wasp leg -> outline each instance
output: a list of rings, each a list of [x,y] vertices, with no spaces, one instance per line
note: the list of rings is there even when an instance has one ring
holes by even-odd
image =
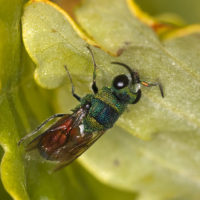
[[[158,86],[160,90],[161,95],[164,99],[164,93],[163,88],[160,82],[150,83],[149,83],[145,81],[140,81],[141,84],[146,87]]]
[[[140,100],[141,96],[141,90],[139,89],[137,93],[137,94],[136,98],[134,102],[131,103],[134,104],[135,104]]]
[[[94,66],[93,77],[92,89],[94,93],[94,94],[98,93],[98,88],[96,84],[96,70],[97,66],[95,61],[93,53],[90,47],[88,45],[87,47],[92,57],[93,65]]]
[[[81,99],[75,92],[74,86],[72,80],[71,76],[68,70],[66,64],[64,67],[69,77],[72,87],[72,95],[79,101],[81,101]]]
[[[62,117],[66,115],[67,114],[55,114],[53,115],[46,120],[33,131],[19,140],[18,145],[19,146],[23,141],[37,133],[40,129],[50,121],[53,119],[57,118],[58,117]]]

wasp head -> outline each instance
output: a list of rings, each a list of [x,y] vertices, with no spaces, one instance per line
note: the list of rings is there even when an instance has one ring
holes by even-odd
[[[140,81],[138,73],[133,71],[130,67],[123,63],[117,62],[112,62],[112,64],[115,64],[120,65],[126,68],[129,72],[130,76],[128,76],[124,74],[119,75],[115,77],[112,83],[112,88],[113,92],[118,99],[122,102],[124,103],[131,104],[138,102],[141,96],[140,83]]]

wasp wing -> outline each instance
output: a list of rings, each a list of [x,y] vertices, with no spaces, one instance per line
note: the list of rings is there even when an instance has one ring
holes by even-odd
[[[104,131],[100,131],[102,132],[90,133],[91,134],[86,133],[88,136],[80,142],[75,145],[71,148],[69,150],[68,143],[63,149],[63,153],[61,153],[65,156],[62,158],[64,158],[56,167],[53,171],[56,171],[68,165],[81,155],[83,153],[94,143],[103,135]]]
[[[56,130],[59,134],[59,129],[62,130],[63,130],[63,124],[64,122],[66,126],[70,126],[71,116],[72,115],[67,114],[55,123],[43,133],[38,136],[31,141],[26,147],[26,151],[30,151],[35,149],[38,148],[41,138],[43,138],[51,133],[55,133],[50,136],[56,136]],[[58,133],[57,135],[59,135]]]
[[[70,115],[67,115],[63,117],[54,124],[42,134],[37,137],[30,142],[25,150],[29,151],[37,148],[42,156],[46,159],[59,162],[58,167],[54,170],[57,170],[69,164],[78,157],[90,147],[104,132],[96,132],[90,133],[84,132],[84,127],[83,120],[86,115],[86,111],[82,107],[78,111]]]

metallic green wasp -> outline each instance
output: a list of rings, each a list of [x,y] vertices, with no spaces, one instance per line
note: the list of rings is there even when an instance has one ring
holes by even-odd
[[[119,65],[127,69],[128,73],[130,74],[130,78],[125,74],[120,74],[114,78],[110,87],[105,86],[99,90],[96,83],[96,65],[93,54],[89,46],[88,49],[92,57],[94,67],[92,89],[94,94],[88,94],[81,98],[75,92],[70,74],[66,66],[65,67],[72,85],[72,95],[81,103],[74,109],[72,114],[55,114],[42,123],[36,130],[22,138],[19,142],[20,143],[36,134],[46,123],[55,118],[61,118],[43,133],[38,136],[34,139],[26,146],[26,150],[29,151],[37,149],[45,159],[59,162],[57,169],[59,169],[69,164],[84,152],[99,138],[103,135],[106,130],[110,129],[126,109],[128,104],[135,104],[141,99],[141,85],[148,87],[155,86],[159,86],[162,97],[164,97],[162,88],[160,83],[150,83],[140,80],[139,74],[131,69],[130,67],[123,63],[117,62],[112,62],[112,64]]]

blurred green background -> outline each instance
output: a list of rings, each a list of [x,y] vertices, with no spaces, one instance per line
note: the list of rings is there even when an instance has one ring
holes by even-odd
[[[135,1],[141,8],[143,10],[150,14],[150,15],[155,16],[160,15],[164,13],[172,13],[180,16],[186,23],[190,24],[195,23],[199,23],[200,21],[200,1],[198,0],[135,0]]]

